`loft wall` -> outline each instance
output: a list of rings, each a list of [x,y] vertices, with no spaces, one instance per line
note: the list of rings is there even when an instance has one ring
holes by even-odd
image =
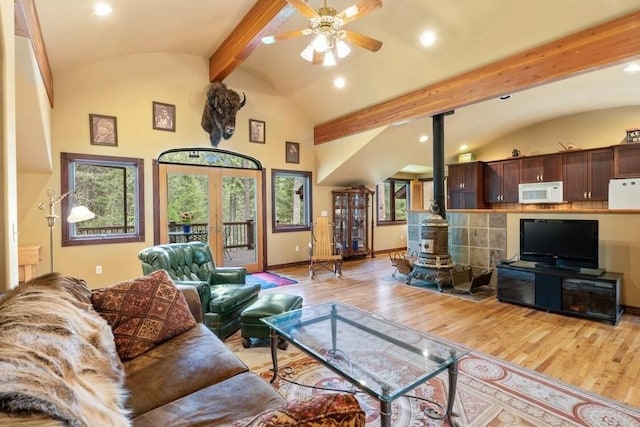
[[[209,146],[208,135],[199,127],[208,83],[208,63],[206,58],[188,55],[154,53],[121,57],[56,72],[55,78],[56,105],[52,112],[52,146],[53,170],[51,174],[19,173],[20,245],[41,245],[43,261],[49,258],[48,230],[43,211],[37,208],[38,203],[46,200],[46,189],[60,190],[60,152],[67,152],[144,158],[145,182],[146,242],[136,243],[60,247],[61,229],[59,222],[54,230],[55,269],[65,274],[86,278],[91,287],[99,287],[140,275],[141,269],[136,253],[153,243],[153,194],[151,162],[161,151],[172,148]],[[313,125],[285,99],[268,86],[237,70],[226,82],[234,90],[247,93],[247,104],[237,115],[237,130],[232,139],[221,142],[220,148],[243,153],[258,159],[266,166],[268,262],[274,264],[306,260],[307,255],[303,250],[295,252],[295,246],[306,248],[309,238],[309,232],[271,234],[270,172],[272,168],[315,171],[312,139]],[[118,147],[89,145],[89,113],[117,116]],[[176,132],[152,130],[152,101],[176,104]],[[248,143],[248,118],[266,121],[266,144]],[[330,188],[314,189],[313,211],[330,210]],[[285,140],[301,143],[300,165],[285,163]],[[40,262],[37,274],[48,273],[48,262]],[[96,276],[95,265],[102,265],[103,274]]]

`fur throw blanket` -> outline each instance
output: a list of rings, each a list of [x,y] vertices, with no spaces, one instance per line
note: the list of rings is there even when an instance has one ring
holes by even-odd
[[[0,301],[0,425],[55,426],[131,426],[124,404],[126,398],[123,369],[116,351],[111,329],[93,308],[90,301],[91,292],[84,281],[52,273],[34,279],[8,292]]]

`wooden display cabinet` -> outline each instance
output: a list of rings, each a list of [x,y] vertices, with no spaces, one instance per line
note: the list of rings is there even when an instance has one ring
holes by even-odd
[[[337,191],[332,191],[333,199],[333,209],[334,239],[336,243],[342,244],[342,253],[344,258],[355,256],[373,256],[373,210],[372,197],[374,192],[363,186],[357,188],[353,188]]]

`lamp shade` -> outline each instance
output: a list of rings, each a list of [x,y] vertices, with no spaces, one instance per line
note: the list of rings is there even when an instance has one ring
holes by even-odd
[[[75,223],[87,220],[93,219],[96,215],[86,207],[87,206],[74,206],[66,220],[70,223]]]

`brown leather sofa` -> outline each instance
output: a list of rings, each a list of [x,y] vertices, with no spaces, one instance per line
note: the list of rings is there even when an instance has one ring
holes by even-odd
[[[135,426],[228,425],[239,419],[281,406],[286,402],[270,385],[248,369],[246,365],[235,355],[202,322],[201,302],[196,288],[191,286],[180,286],[198,323],[195,327],[161,344],[140,356],[123,363],[126,374],[125,384],[130,393],[128,406],[132,412],[131,417]]]
[[[293,411],[289,406],[294,402],[287,402],[265,381],[247,367],[202,321],[201,302],[197,288],[189,285],[178,285],[185,296],[191,310],[198,323],[192,328],[137,357],[123,363],[126,375],[125,384],[130,394],[128,403],[134,427],[212,426],[283,425],[274,419],[272,413],[278,413],[291,425],[290,415],[297,411],[307,418],[310,414],[313,419],[303,424],[308,426],[323,425],[322,418],[329,413],[314,414],[309,408],[324,408],[329,411],[328,405],[303,404],[303,409],[297,404]],[[346,395],[347,403],[336,412],[339,421],[330,425],[354,427],[364,427],[365,415],[353,396]],[[265,423],[261,421],[266,410],[270,418]],[[313,398],[317,400],[330,395],[322,394]]]

